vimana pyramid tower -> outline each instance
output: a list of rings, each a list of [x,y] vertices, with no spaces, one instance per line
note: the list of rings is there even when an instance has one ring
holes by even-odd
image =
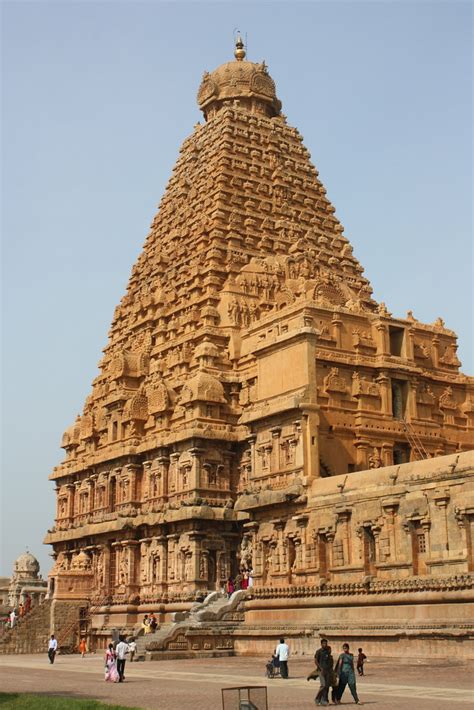
[[[467,609],[472,602],[474,506],[472,455],[474,436],[474,381],[459,372],[455,334],[439,319],[431,325],[419,322],[410,311],[405,319],[393,318],[384,303],[376,302],[297,129],[288,126],[266,65],[247,61],[239,38],[234,60],[203,76],[197,99],[205,119],[184,143],[141,254],[132,272],[125,296],[115,311],[107,345],[82,413],[64,435],[65,460],[49,477],[56,482],[57,516],[45,542],[53,545],[55,562],[50,578],[50,596],[57,601],[94,601],[98,608],[89,630],[92,644],[105,645],[114,626],[129,632],[145,612],[156,611],[165,622],[172,611],[188,609],[198,596],[222,588],[227,578],[251,570],[253,587],[239,608],[239,628],[223,645],[239,651],[268,650],[269,638],[285,630],[302,649],[314,650],[313,632],[381,641],[432,637],[445,645],[448,627],[458,640],[469,638]]]

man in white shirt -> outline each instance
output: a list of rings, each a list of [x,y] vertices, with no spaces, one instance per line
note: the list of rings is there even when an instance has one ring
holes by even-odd
[[[134,639],[132,639],[129,644],[130,658],[130,662],[132,662],[136,653],[137,645]]]
[[[53,664],[57,650],[57,640],[56,640],[54,635],[51,635],[51,637],[48,643],[48,657],[51,664]]]
[[[9,614],[10,626],[12,629],[15,625],[16,621],[16,613],[14,609]]]
[[[123,637],[121,635],[119,642],[116,647],[115,651],[117,660],[117,669],[119,676],[119,682],[123,682],[124,678],[124,672],[126,659],[126,655],[129,651],[129,645],[125,642]]]
[[[280,673],[281,677],[285,679],[288,678],[288,668],[289,648],[282,637],[279,643],[276,648],[275,652],[275,656],[279,659],[280,665]]]

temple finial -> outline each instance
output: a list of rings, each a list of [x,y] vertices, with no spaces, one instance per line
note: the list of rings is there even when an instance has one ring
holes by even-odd
[[[245,58],[246,54],[244,47],[244,43],[240,34],[238,31],[236,39],[234,55],[237,61],[241,61]]]

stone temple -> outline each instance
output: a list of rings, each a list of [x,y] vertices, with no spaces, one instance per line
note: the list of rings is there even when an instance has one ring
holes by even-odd
[[[90,604],[89,643],[103,648],[115,627],[130,632],[146,612],[154,611],[169,632],[155,648],[171,651],[270,652],[274,638],[285,632],[295,652],[313,652],[321,632],[335,641],[361,641],[378,653],[427,653],[426,638],[430,639],[430,653],[472,653],[474,491],[473,487],[474,381],[460,372],[455,335],[443,322],[421,323],[410,310],[405,318],[394,318],[383,302],[377,302],[297,129],[288,125],[266,64],[247,61],[239,38],[233,60],[204,75],[196,98],[204,117],[184,143],[124,296],[116,309],[99,369],[82,412],[62,436],[65,459],[49,477],[56,483],[57,515],[45,541],[55,550],[49,590],[52,603]],[[221,631],[182,627],[178,636],[170,624],[172,612],[186,612],[198,597],[217,589],[241,568],[253,569],[253,587],[237,605],[219,615]]]

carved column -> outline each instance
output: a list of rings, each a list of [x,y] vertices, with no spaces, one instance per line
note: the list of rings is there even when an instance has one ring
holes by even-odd
[[[347,508],[339,509],[336,508],[336,512],[341,528],[341,537],[343,556],[343,565],[349,565],[351,561],[350,529],[349,522],[351,518],[351,510]]]
[[[140,587],[147,587],[151,582],[151,575],[149,555],[149,550],[151,541],[151,537],[141,538],[138,541],[140,545],[140,560],[139,579],[139,583]]]
[[[434,336],[432,340],[432,355],[433,369],[438,369],[439,365],[439,349],[440,341],[438,336]]]
[[[359,470],[364,470],[368,468],[368,459],[370,447],[370,442],[366,439],[360,438],[355,440],[354,445],[356,449],[356,465]]]
[[[280,448],[279,443],[281,431],[281,427],[272,427],[270,430],[272,437],[272,447],[269,455],[270,459],[269,467],[271,471],[279,471],[281,467],[280,460]]]
[[[389,466],[393,464],[393,443],[389,442],[383,442],[381,448],[382,466]]]
[[[159,487],[160,492],[160,496],[167,497],[168,493],[168,476],[170,460],[168,456],[164,455],[160,455],[157,460],[158,465]]]
[[[160,562],[161,566],[160,571],[160,578],[163,590],[165,589],[168,581],[168,541],[166,535],[161,535],[157,537],[157,544],[160,557]]]
[[[455,517],[460,530],[464,532],[464,537],[466,557],[467,572],[474,572],[473,536],[474,528],[474,508],[471,506],[466,507],[462,506],[462,507],[457,506],[455,509]]]
[[[380,321],[375,324],[376,333],[375,342],[376,340],[377,349],[376,354],[379,356],[386,356],[390,354],[390,350],[388,329],[386,324]]]
[[[250,463],[249,480],[253,478],[255,474],[255,448],[256,436],[252,435],[246,438],[250,448]]]
[[[201,486],[200,477],[200,456],[204,453],[204,449],[196,447],[190,449],[192,460],[190,475],[189,490],[195,490]]]
[[[200,580],[200,562],[202,546],[202,542],[205,537],[205,533],[197,532],[192,532],[189,534],[190,546],[190,551],[192,555],[192,564],[191,575],[189,581],[193,582],[193,584],[198,584]]]
[[[443,491],[435,491],[433,498],[437,508],[438,508],[441,518],[440,525],[435,527],[434,529],[439,530],[440,540],[442,550],[449,552],[449,531],[447,511],[448,504],[450,499],[450,495],[448,490]]]
[[[414,333],[412,328],[407,328],[406,331],[405,347],[406,349],[406,358],[411,361],[415,360],[414,359]]]
[[[143,472],[144,479],[142,482],[142,493],[141,497],[143,502],[145,502],[153,498],[153,486],[152,477],[153,475],[151,471],[152,467],[152,461],[146,459],[143,463]]]
[[[141,466],[138,464],[128,464],[126,468],[129,476],[128,499],[129,500],[125,502],[138,503],[138,495],[139,478],[141,470]]]
[[[169,480],[168,487],[169,485],[169,493],[172,494],[177,491],[177,482],[178,466],[178,462],[180,455],[178,452],[173,452],[175,453],[170,454]]]
[[[139,562],[140,558],[139,553],[139,546],[140,544],[138,540],[128,540],[124,545],[123,553],[126,566],[128,573],[128,577],[126,580],[127,592],[137,592],[139,588]]]
[[[171,534],[167,536],[167,547],[168,551],[167,566],[168,571],[167,574],[168,582],[172,584],[178,581],[177,573],[178,561],[178,548],[179,534]]]
[[[416,400],[417,384],[416,380],[409,380],[407,384],[408,388],[407,397],[407,404],[406,408],[405,417],[409,422],[417,418],[417,404]]]
[[[335,343],[337,348],[342,348],[342,329],[343,323],[339,313],[335,312],[333,314],[331,323],[332,327],[332,335],[335,339],[336,343]]]
[[[392,412],[391,397],[391,388],[390,379],[386,372],[381,372],[375,381],[380,385],[381,403],[381,413],[383,414],[390,415]]]
[[[395,520],[400,501],[393,499],[382,501],[382,507],[385,513],[386,519],[387,531],[390,549],[390,558],[394,563],[397,559],[397,550],[396,527]]]

